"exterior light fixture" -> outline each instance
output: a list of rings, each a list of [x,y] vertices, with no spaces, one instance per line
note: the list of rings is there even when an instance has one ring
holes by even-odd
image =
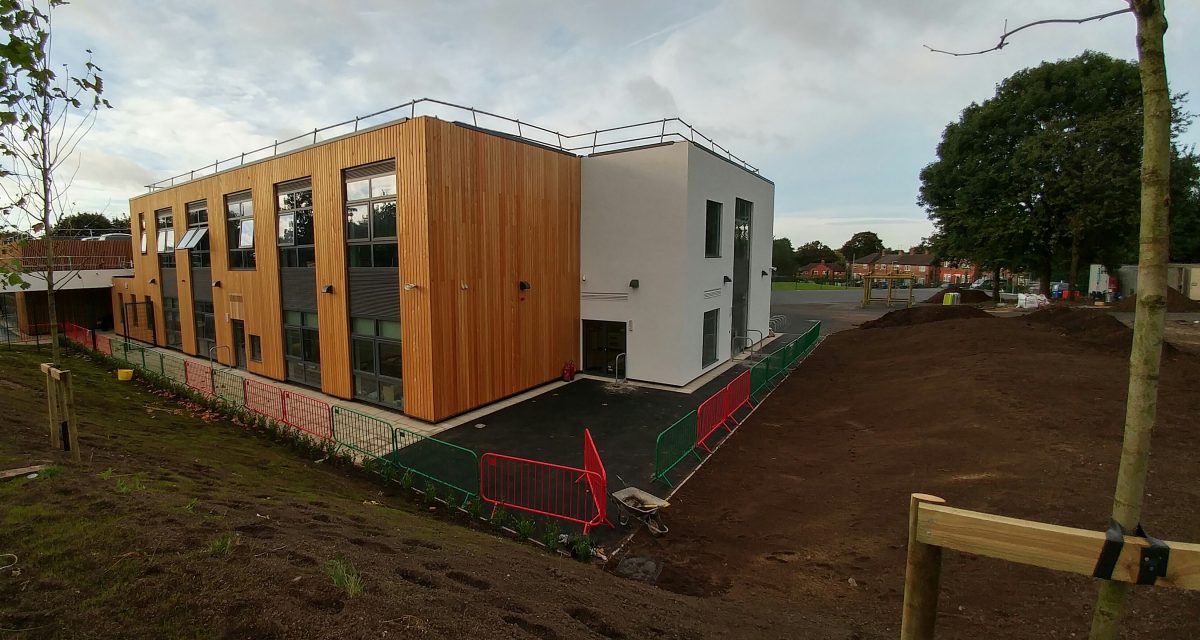
[[[221,288],[222,284],[221,281],[217,280],[212,282],[212,287],[215,288]]]
[[[727,275],[723,277],[723,283],[728,284],[733,282],[731,278]]]
[[[629,283],[629,287],[633,289],[638,289],[640,285],[640,281],[637,279],[632,279]]]
[[[322,287],[321,292],[325,294],[329,294],[333,293],[333,285],[331,284],[327,284]]]
[[[150,278],[148,283],[152,285],[157,283],[157,282],[156,278]]]
[[[761,276],[765,277],[769,275],[768,271],[762,269]]]
[[[527,281],[521,280],[519,283],[519,289],[522,291],[526,291],[531,289],[531,284]]]
[[[405,283],[402,288],[406,291],[410,291],[415,289],[419,286],[413,283]]]

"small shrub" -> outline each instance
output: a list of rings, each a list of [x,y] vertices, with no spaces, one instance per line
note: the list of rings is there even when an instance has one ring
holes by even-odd
[[[427,480],[424,486],[424,494],[423,499],[425,504],[430,505],[435,504],[437,497],[437,486],[432,480]]]
[[[198,498],[193,497],[181,508],[188,513],[195,513],[195,509],[198,504]]]
[[[54,465],[38,471],[38,479],[49,479],[62,474],[64,470],[63,466]]]
[[[516,520],[513,528],[522,539],[531,538],[534,532],[536,524],[532,519],[523,517]]]
[[[490,519],[490,524],[497,529],[501,529],[506,523],[508,516],[506,510],[502,507],[497,505],[492,512]]]
[[[326,562],[326,571],[336,586],[344,591],[348,597],[355,597],[363,593],[363,582],[360,574],[352,564],[340,559],[335,559]]]
[[[408,490],[413,487],[414,479],[414,473],[410,470],[406,470],[401,478],[400,482],[402,489]]]
[[[127,480],[123,478],[118,478],[115,485],[115,490],[118,494],[127,495],[135,491],[140,491],[146,489],[141,479],[135,476]]]
[[[110,480],[114,473],[114,469],[109,468],[104,471],[98,474],[98,477],[104,480]]]
[[[582,562],[589,562],[592,556],[593,544],[588,538],[581,536],[575,540],[572,546],[572,556],[576,559]]]
[[[482,505],[479,496],[471,496],[465,503],[464,508],[471,519],[477,519],[480,517]]]
[[[549,551],[556,551],[561,547],[560,539],[561,533],[559,525],[557,521],[550,521],[543,529],[541,541]]]
[[[234,533],[223,533],[209,542],[207,549],[211,555],[224,557],[229,556],[240,542],[240,538],[238,534]]]

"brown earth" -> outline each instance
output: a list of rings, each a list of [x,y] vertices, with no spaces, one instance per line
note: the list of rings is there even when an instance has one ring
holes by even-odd
[[[991,302],[993,301],[990,295],[982,290],[965,288],[957,286],[950,286],[935,293],[924,301],[926,303],[942,304],[946,293],[960,293],[960,303],[965,304],[978,304]]]
[[[763,618],[760,610],[667,592],[478,529],[482,527],[423,507],[357,472],[313,461],[319,456],[291,449],[168,396],[118,381],[89,361],[69,356],[80,418],[83,465],[62,464],[44,477],[0,482],[0,638],[338,638],[629,638],[756,638],[778,628],[838,630],[839,620],[819,620],[799,610]],[[0,470],[27,466],[39,459],[66,460],[47,449],[43,384],[33,351],[0,350]],[[360,572],[364,592],[353,597],[333,583],[325,565],[338,558]],[[211,548],[224,535],[235,541],[227,555]]]
[[[957,319],[982,318],[990,317],[988,313],[976,307],[960,305],[950,306],[920,306],[891,311],[876,319],[865,322],[860,325],[860,329],[875,329],[880,328],[906,326]]]
[[[798,611],[815,620],[839,620],[851,633],[823,625],[818,631],[775,628],[763,637],[894,639],[901,616],[909,492],[942,495],[952,506],[1097,530],[1107,526],[1121,445],[1128,347],[1110,343],[1112,326],[1103,316],[1079,317],[1054,314],[1012,318],[974,318],[832,334],[674,497],[666,518],[671,532],[659,540],[639,534],[626,553],[665,561],[659,586],[774,618],[781,611]],[[1097,580],[947,551],[945,556],[937,637],[943,639],[1086,638]],[[1200,397],[1200,358],[1177,353],[1165,359],[1143,523],[1151,534],[1169,540],[1200,541]],[[1200,593],[1139,586],[1125,609],[1123,638],[1182,639],[1200,638]],[[1096,323],[1100,329],[1092,341],[1080,324]]]
[[[1168,287],[1167,306],[1167,312],[1200,312],[1200,302],[1192,300],[1173,288]],[[1136,297],[1131,296],[1123,299],[1110,307],[1111,310],[1121,312],[1132,312],[1136,311]]]

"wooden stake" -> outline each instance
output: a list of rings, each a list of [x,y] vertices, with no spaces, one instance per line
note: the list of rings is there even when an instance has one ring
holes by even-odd
[[[942,549],[938,547],[920,542],[918,534],[918,512],[920,503],[945,504],[942,498],[926,494],[915,493],[910,496],[909,535],[901,632],[901,640],[931,640],[934,636],[940,580]]]
[[[48,363],[44,363],[39,366],[46,376],[46,388],[47,394],[50,443],[53,450],[62,450],[61,427],[61,422],[59,418],[59,403],[58,384],[52,373],[53,365]]]
[[[78,429],[75,410],[71,372],[67,370],[61,372],[60,389],[64,398],[64,404],[68,434],[68,442],[73,462],[78,463],[82,460],[78,439]]]

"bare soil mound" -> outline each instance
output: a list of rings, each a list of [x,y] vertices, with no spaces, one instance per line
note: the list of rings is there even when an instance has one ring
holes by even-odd
[[[1076,308],[1061,306],[1052,306],[1027,315],[1025,319],[1030,322],[1050,326],[1079,341],[1120,350],[1127,352],[1131,345],[1132,329],[1107,313],[1089,308]]]
[[[1168,288],[1167,303],[1167,311],[1180,313],[1193,312],[1200,312],[1200,302],[1192,300],[1176,290],[1172,288]],[[1136,297],[1127,297],[1109,308],[1113,311],[1124,312],[1134,312],[1136,309]]]
[[[947,293],[960,293],[960,302],[964,304],[974,304],[987,303],[992,301],[991,296],[982,290],[974,289],[966,289],[956,286],[952,286],[945,289],[941,289],[923,302],[928,303],[942,304]]]
[[[860,325],[859,329],[873,329],[889,327],[909,326],[941,321],[991,317],[988,313],[976,307],[959,305],[951,306],[922,306],[892,311],[877,319],[866,322]]]

